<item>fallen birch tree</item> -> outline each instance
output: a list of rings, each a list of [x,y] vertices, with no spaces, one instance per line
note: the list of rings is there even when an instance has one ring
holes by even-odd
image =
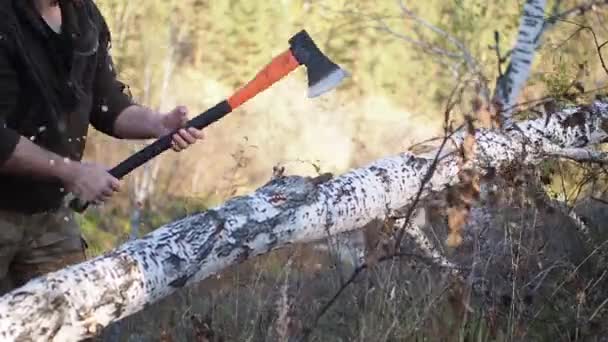
[[[423,154],[405,153],[382,159],[331,179],[294,176],[276,177],[250,195],[233,198],[220,206],[167,224],[140,239],[130,241],[116,249],[96,258],[35,279],[0,298],[0,338],[4,341],[28,341],[32,340],[77,341],[98,335],[105,327],[137,312],[180,289],[214,275],[229,266],[268,252],[295,244],[317,241],[342,233],[359,229],[372,220],[392,218],[405,207],[411,206],[417,198],[460,182],[459,175],[462,170],[462,145],[469,133],[463,130],[452,135],[444,148]],[[478,128],[473,132],[475,142],[474,149],[465,164],[479,175],[484,175],[490,170],[502,171],[519,164],[536,164],[550,158],[566,158],[589,162],[606,162],[606,154],[592,150],[594,146],[608,140],[608,98],[600,98],[586,106],[575,106],[544,114],[541,118],[515,123],[511,121],[510,110],[520,86],[525,82],[540,33],[545,1],[528,0],[521,23],[520,38],[515,46],[520,57],[499,82],[497,103],[509,113],[504,129]]]
[[[379,160],[367,166],[319,183],[310,178],[295,176],[277,177],[250,195],[233,198],[217,208],[195,214],[165,225],[140,239],[128,242],[119,248],[89,261],[38,278],[0,298],[0,338],[9,341],[41,340],[76,341],[96,335],[110,323],[123,319],[181,288],[209,277],[227,267],[258,255],[294,244],[314,241],[361,227],[373,219],[384,219],[412,202],[435,156],[433,152],[423,155],[405,153]],[[483,175],[487,169],[503,169],[517,163],[535,164],[551,156],[579,157],[586,159],[605,156],[586,150],[608,138],[608,99],[598,99],[589,105],[568,108],[541,118],[515,124],[506,132],[487,129],[476,129],[475,168]],[[457,148],[445,148],[431,178],[423,191],[439,191],[456,182],[459,169]],[[460,146],[462,135],[455,134],[455,146]]]

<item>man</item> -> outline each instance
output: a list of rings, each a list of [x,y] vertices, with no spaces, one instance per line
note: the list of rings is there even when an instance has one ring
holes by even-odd
[[[125,87],[117,78],[109,51],[111,38],[108,27],[101,13],[92,0],[0,0],[0,294],[22,285],[32,278],[85,260],[85,244],[72,213],[66,206],[66,194],[70,192],[84,200],[99,204],[107,200],[119,189],[119,181],[109,174],[106,168],[95,164],[81,162],[89,124],[101,132],[120,139],[138,139],[157,138],[181,128],[187,120],[185,108],[180,106],[167,113],[158,113],[135,103],[124,91]],[[173,150],[180,151],[203,137],[199,130],[182,128],[173,137]]]

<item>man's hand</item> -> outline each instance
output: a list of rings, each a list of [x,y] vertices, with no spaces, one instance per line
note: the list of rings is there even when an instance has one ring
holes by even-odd
[[[204,138],[204,134],[202,130],[199,130],[193,127],[183,128],[188,121],[187,112],[187,108],[183,106],[178,106],[167,113],[161,114],[160,121],[160,132],[159,137],[170,133],[179,129],[179,131],[173,135],[172,145],[172,149],[178,152],[184,150],[197,141]]]
[[[65,174],[62,180],[66,186],[66,190],[79,198],[83,201],[90,202],[96,204],[100,204],[106,201],[116,192],[120,191],[120,184],[119,180],[109,174],[107,170],[99,165],[91,163],[86,163],[70,162],[72,171]]]
[[[73,161],[58,155],[35,144],[27,138],[20,136],[18,143],[9,159],[0,166],[0,173],[27,176],[37,179],[59,179],[63,184],[65,192],[69,192],[87,202],[99,203],[105,201],[119,189],[119,183],[117,179],[110,175],[104,167],[98,165]]]
[[[184,127],[188,120],[186,107],[179,106],[166,113],[160,113],[144,106],[140,105],[133,105],[128,107],[120,114],[116,120],[114,128],[116,135],[126,139],[152,139],[161,137],[176,131],[178,132],[173,135],[172,144],[172,149],[179,152],[193,144],[197,141],[204,138],[203,132],[195,128],[191,128],[185,129]]]

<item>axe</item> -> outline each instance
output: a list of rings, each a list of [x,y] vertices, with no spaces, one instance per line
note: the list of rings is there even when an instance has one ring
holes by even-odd
[[[193,127],[201,129],[217,121],[272,85],[301,65],[306,65],[308,80],[308,98],[314,98],[336,87],[349,74],[322,53],[305,30],[302,30],[289,39],[290,48],[273,58],[251,81],[236,91],[233,95],[217,104],[213,107],[195,117],[186,123],[186,127]],[[160,138],[129,157],[108,172],[119,180],[130,172],[171,147],[172,136],[177,130]],[[77,212],[83,212],[90,204],[77,198],[72,198],[69,203],[70,208]]]

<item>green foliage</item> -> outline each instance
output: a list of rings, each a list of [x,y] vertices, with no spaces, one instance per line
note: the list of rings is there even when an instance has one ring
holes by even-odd
[[[192,214],[207,210],[209,206],[205,200],[196,198],[182,198],[168,197],[170,198],[156,199],[150,207],[147,207],[143,214],[142,221],[144,228],[144,234],[153,230],[165,224]]]
[[[335,130],[337,142],[341,133],[359,144],[335,151],[336,158],[350,152],[357,164],[385,151],[389,147],[383,139],[372,140],[370,132],[383,137],[381,122],[390,120],[413,121],[413,112],[422,113],[420,121],[425,126],[440,125],[446,99],[456,82],[455,71],[464,72],[466,68],[464,58],[431,53],[415,42],[427,42],[435,48],[454,54],[463,54],[455,40],[466,49],[492,89],[498,72],[494,33],[499,32],[500,54],[504,56],[512,46],[516,37],[523,0],[508,4],[478,0],[403,2],[424,24],[403,13],[398,2],[393,0],[312,2],[307,0],[285,0],[273,2],[254,0],[213,1],[203,0],[152,0],[140,3],[109,0],[98,3],[112,30],[114,56],[121,79],[128,83],[137,101],[153,107],[166,107],[175,102],[187,99],[190,105],[212,104],[251,78],[274,56],[286,49],[288,37],[305,28],[326,54],[349,71],[353,77],[336,91],[340,104],[327,105],[326,113],[313,113],[328,122],[330,116],[343,131]],[[601,74],[589,35],[582,32],[567,39],[577,27],[562,23],[545,37],[545,44],[538,57],[528,92],[523,96],[562,95],[579,75],[579,64],[585,64],[587,78],[582,79],[585,84],[595,82]],[[278,140],[273,134],[281,130],[291,140],[278,142],[275,150],[249,156],[254,162],[274,152],[272,163],[278,161],[282,152],[321,148],[316,145],[295,148],[307,122],[293,113],[302,104],[294,100],[288,105],[266,107],[258,110],[268,112],[268,116],[258,119],[226,119],[221,125],[226,128],[214,136],[215,148],[207,150],[214,164],[225,163],[209,178],[222,179],[230,168],[223,156],[233,153],[241,144],[230,143],[249,135],[258,134],[256,144]],[[104,211],[109,217],[86,216],[85,225],[88,234],[101,249],[123,240],[129,229],[130,206],[113,212]],[[174,202],[164,199],[165,190],[157,190],[146,224],[148,230],[188,213],[191,205],[179,199]],[[173,178],[186,179],[194,172],[192,162],[184,162],[180,168],[188,170],[188,176],[172,174],[173,159],[164,164],[158,182],[168,191]],[[242,189],[250,189],[262,178],[260,168],[248,165],[238,178]],[[226,199],[226,192],[209,189],[203,202],[218,204]],[[106,163],[116,163],[118,157],[106,158],[106,148],[96,156]],[[380,98],[391,106],[382,107],[380,101],[356,109],[368,99]],[[539,115],[531,110],[518,114],[519,120]],[[400,143],[415,133],[405,130],[396,140]],[[93,139],[87,148],[93,150],[106,141]],[[348,105],[348,115],[337,117],[336,112]],[[305,81],[305,72],[296,72],[292,77]],[[576,181],[566,179],[567,188],[575,189]],[[564,7],[575,5],[574,0],[562,2]],[[433,25],[447,34],[428,28],[425,23]],[[551,181],[562,187],[562,177]],[[95,233],[95,227],[111,233]],[[202,168],[197,172],[211,173],[210,169]],[[311,152],[310,159],[321,159]],[[291,159],[310,156],[292,155]],[[118,156],[128,153],[122,149]],[[206,205],[192,205],[202,209]],[[554,170],[545,173],[556,175]]]
[[[401,104],[430,112],[438,105],[432,101],[448,89],[443,82],[452,82],[453,74],[434,59],[421,52],[419,47],[385,31],[379,20],[396,33],[416,39],[424,39],[452,51],[456,51],[445,38],[400,16],[400,7],[393,1],[379,1],[373,3],[362,1],[315,4],[301,0],[274,2],[242,0],[212,2],[208,1],[151,1],[136,5],[113,0],[100,4],[115,34],[115,55],[121,74],[131,86],[135,94],[143,94],[147,82],[156,90],[162,73],[162,64],[172,43],[177,49],[177,66],[218,80],[228,87],[234,88],[243,84],[274,56],[287,47],[287,39],[301,29],[306,29],[332,59],[346,67],[353,75],[355,82],[350,82],[341,90],[354,97],[366,94],[383,94]],[[518,8],[479,1],[458,1],[455,5],[435,0],[422,6],[415,3],[411,9],[425,19],[462,41],[474,57],[485,63],[491,54],[486,50],[493,37],[490,27],[511,36],[518,14]],[[437,82],[428,82],[430,77],[435,77]],[[412,92],[417,96],[403,96]]]
[[[77,215],[76,218],[81,228],[82,233],[89,247],[88,254],[92,256],[98,255],[114,247],[117,241],[117,239],[115,235],[101,228],[101,218],[93,214],[89,214],[85,215]]]
[[[235,194],[205,188],[204,198],[175,195],[176,183],[188,183],[194,172],[210,175],[208,182],[227,181],[231,187],[253,188],[257,181],[270,174],[250,165],[272,153],[279,155],[294,146],[318,139],[321,134],[315,131],[311,140],[299,140],[305,125],[312,121],[331,123],[344,130],[329,130],[330,142],[335,143],[344,133],[348,140],[360,140],[359,144],[332,152],[335,159],[350,153],[356,158],[374,148],[382,154],[391,147],[363,137],[369,132],[385,133],[380,124],[386,121],[398,123],[414,118],[408,112],[423,113],[420,124],[395,139],[400,141],[441,121],[446,99],[456,82],[455,71],[465,72],[464,58],[431,54],[414,41],[423,41],[451,54],[463,54],[452,40],[460,42],[472,57],[492,88],[499,71],[494,40],[495,30],[500,33],[499,50],[503,57],[511,47],[516,37],[523,0],[508,3],[479,0],[429,0],[422,2],[402,1],[413,13],[450,35],[439,34],[402,13],[397,1],[325,1],[293,0],[271,1],[247,0],[214,1],[206,0],[151,0],[143,2],[109,0],[98,3],[110,24],[113,34],[113,53],[121,78],[129,84],[137,100],[152,107],[161,107],[176,99],[198,105],[213,103],[247,81],[276,55],[286,49],[288,37],[305,28],[324,52],[352,73],[352,79],[336,91],[339,104],[320,105],[304,118],[296,116],[299,107],[312,108],[297,100],[266,102],[261,110],[271,114],[245,120],[249,112],[236,113],[221,124],[222,128],[213,132],[208,155],[189,152],[190,159],[176,157],[163,165],[157,188],[143,213],[141,235],[169,222],[208,208]],[[439,305],[429,296],[439,282],[424,273],[410,278],[387,281],[387,286],[370,287],[367,282],[359,282],[341,298],[335,311],[329,312],[319,328],[322,337],[380,340],[405,337],[427,340],[429,336],[445,336],[463,341],[484,341],[490,339],[489,313],[476,308],[466,315],[452,312],[450,303],[441,299]],[[266,336],[266,332],[273,329],[273,298],[284,270],[284,258],[268,258],[241,289],[235,281],[218,291],[182,292],[165,303],[132,318],[131,332],[158,337],[159,322],[170,321],[177,335],[193,330],[183,319],[190,309],[209,310],[219,324],[219,330],[237,339]],[[545,45],[537,58],[529,88],[523,94],[524,100],[546,95],[561,96],[579,74],[578,63],[586,63],[588,76],[583,82],[595,84],[602,74],[589,37],[582,34],[564,43],[573,28],[564,24],[547,36]],[[89,211],[79,219],[94,255],[125,241],[130,228],[131,203],[123,199],[122,205],[111,202],[110,208]],[[313,270],[316,260],[309,258],[304,262],[309,269],[298,275],[302,289],[296,306],[305,309],[300,318],[306,323],[314,317],[308,317],[339,287],[340,281],[336,275]],[[539,164],[539,170],[553,196],[563,193],[571,200],[580,190],[580,182],[588,173],[570,163],[550,160]],[[254,162],[237,165],[243,170],[233,177],[229,177],[233,160],[226,156],[243,147],[230,142],[255,135],[246,145],[270,142],[279,145],[275,150],[263,149],[246,157]],[[565,296],[557,313],[566,313],[571,297]],[[539,323],[533,334],[541,339],[548,330]],[[533,118],[539,114],[524,110],[517,118]],[[509,333],[498,330],[496,340],[509,340]],[[324,146],[311,144],[301,148],[328,149]],[[576,0],[562,1],[565,7],[576,5]],[[277,142],[278,130],[288,137]],[[292,76],[304,81],[304,71]],[[365,100],[382,98],[368,106]],[[201,158],[203,167],[192,167]],[[312,169],[326,169],[320,162]],[[398,276],[406,276],[406,270],[399,270]],[[104,159],[108,149],[101,145],[103,154]],[[186,302],[173,305],[177,298]],[[313,155],[301,159],[320,159]]]
[[[548,95],[553,97],[560,98],[569,90],[572,88],[572,82],[576,75],[575,65],[571,62],[567,61],[563,55],[557,55],[552,58],[550,65],[550,70],[544,73],[539,76],[540,81],[543,82],[547,89]]]

